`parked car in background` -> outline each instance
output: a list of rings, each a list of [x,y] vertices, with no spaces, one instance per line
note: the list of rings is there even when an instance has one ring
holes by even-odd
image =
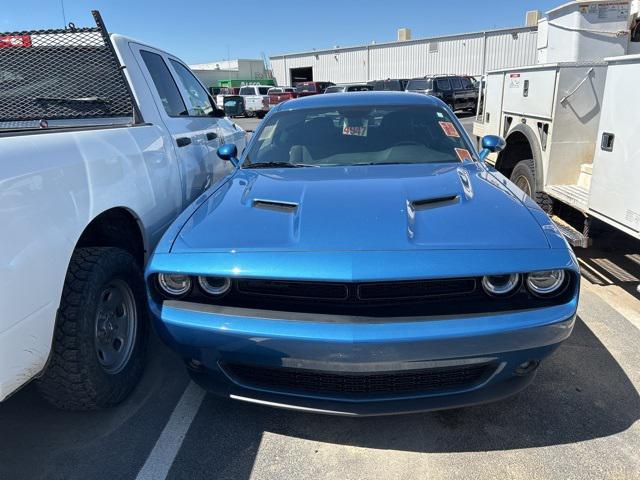
[[[373,90],[373,87],[365,83],[356,83],[354,84],[348,84],[331,86],[326,89],[324,93],[335,93],[356,92],[369,91]]]
[[[441,101],[430,96],[367,92],[355,95],[325,95],[293,100],[276,107],[260,126],[240,159],[235,145],[224,145],[217,153],[237,167],[202,200],[185,211],[162,238],[146,271],[151,310],[162,338],[184,358],[194,381],[217,394],[248,402],[336,415],[373,415],[460,407],[500,399],[526,387],[534,378],[539,364],[571,334],[576,318],[580,277],[577,261],[563,237],[540,208],[508,180],[482,162],[489,151],[499,151],[505,143],[500,137],[484,138],[485,151],[478,155],[459,121]]]
[[[453,111],[462,110],[475,111],[477,107],[478,92],[469,77],[463,76],[448,75],[446,76],[432,76],[409,80],[406,90],[410,92],[427,94],[439,98],[449,106]]]
[[[334,83],[330,82],[304,82],[296,84],[296,90],[299,97],[302,97],[319,94],[323,94],[328,87],[335,85]]]
[[[3,232],[0,253],[0,401],[34,378],[42,395],[53,404],[64,409],[89,410],[118,404],[133,390],[143,370],[149,328],[143,272],[147,257],[167,227],[183,209],[229,174],[229,166],[215,155],[223,140],[243,149],[246,135],[217,109],[206,88],[180,59],[158,49],[118,35],[108,36],[97,12],[93,13],[99,28],[23,32],[19,36],[22,41],[0,47],[0,166],[0,224]],[[0,39],[18,40],[15,34],[0,34]]]
[[[298,97],[297,89],[294,87],[285,86],[283,87],[273,87],[268,91],[269,101],[269,107],[272,108],[277,105],[285,101]]]
[[[385,80],[379,80],[368,82],[368,85],[370,85],[374,91],[406,91],[406,86],[409,81],[408,79],[387,79]]]
[[[225,97],[230,96],[234,96],[239,95],[240,87],[221,87],[216,97],[215,96],[216,103],[221,109],[224,105]]]
[[[248,116],[256,116],[259,118],[263,118],[269,110],[269,98],[268,91],[273,87],[258,85],[251,86],[244,86],[240,88],[239,93],[244,99],[244,107],[245,111]]]

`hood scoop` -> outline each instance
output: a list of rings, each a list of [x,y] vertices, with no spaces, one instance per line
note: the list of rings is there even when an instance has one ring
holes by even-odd
[[[452,205],[456,204],[460,202],[460,195],[449,195],[445,196],[409,201],[409,208],[412,210],[417,211],[430,209]]]
[[[254,199],[252,203],[253,208],[259,208],[267,210],[277,211],[284,212],[293,213],[297,211],[299,205],[298,203],[281,201],[277,200],[259,199]]]

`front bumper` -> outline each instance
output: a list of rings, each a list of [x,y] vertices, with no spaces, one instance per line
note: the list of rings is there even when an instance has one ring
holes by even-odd
[[[567,304],[541,309],[468,316],[384,319],[267,311],[213,306],[167,300],[161,305],[151,304],[158,328],[164,340],[193,365],[192,376],[209,390],[236,399],[279,407],[342,415],[376,415],[452,408],[491,401],[513,394],[525,387],[534,378],[535,370],[522,375],[515,372],[520,365],[528,361],[540,362],[572,333],[577,307],[577,297]],[[301,391],[257,385],[229,375],[224,368],[225,364],[240,364],[307,371],[365,375],[369,373],[402,372],[487,363],[491,367],[489,373],[471,384],[421,393],[353,396],[336,393]]]

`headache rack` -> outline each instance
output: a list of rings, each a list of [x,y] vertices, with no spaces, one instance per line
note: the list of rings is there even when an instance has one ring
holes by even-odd
[[[71,24],[63,29],[0,33],[0,130],[139,123],[143,121],[109,36],[98,11],[91,11],[97,26],[90,28],[78,28]]]

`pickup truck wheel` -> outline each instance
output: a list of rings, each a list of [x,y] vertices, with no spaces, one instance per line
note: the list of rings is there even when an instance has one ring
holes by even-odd
[[[544,193],[536,191],[535,170],[535,165],[533,159],[529,159],[518,162],[511,173],[510,180],[526,194],[536,201],[536,202],[546,213],[551,214],[553,209],[553,199]]]
[[[51,357],[46,371],[38,381],[38,387],[43,396],[53,405],[66,410],[94,410],[115,405],[124,400],[136,385],[143,370],[148,336],[148,324],[144,283],[142,273],[133,256],[122,249],[109,247],[78,248],[73,254],[66,277],[55,329]]]

